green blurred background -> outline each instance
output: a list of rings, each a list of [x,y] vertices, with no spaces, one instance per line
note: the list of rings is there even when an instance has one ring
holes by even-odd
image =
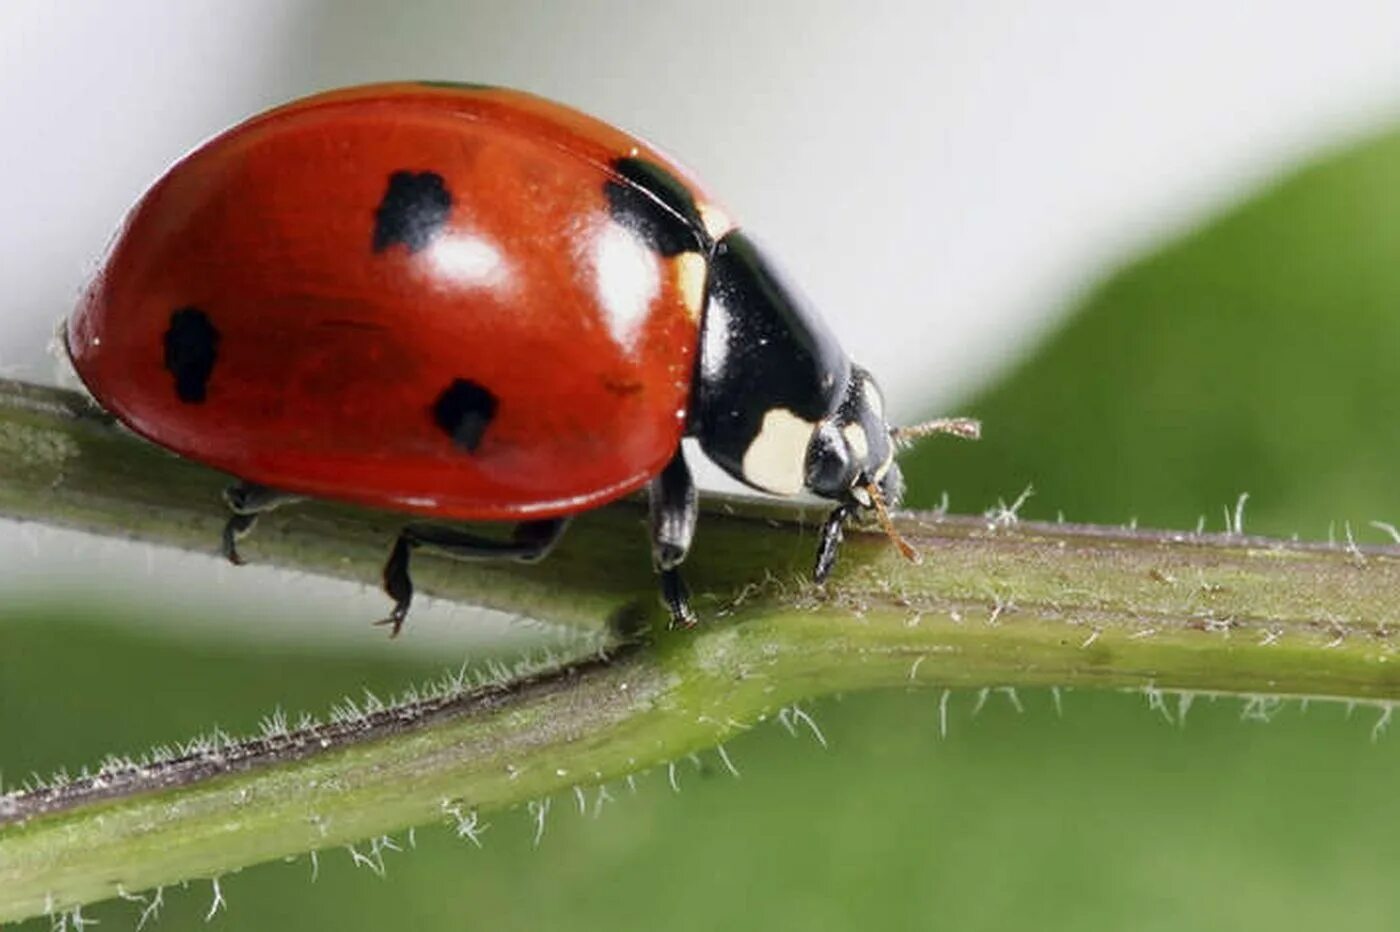
[[[829,745],[764,724],[727,747],[741,777],[735,779],[712,753],[678,764],[679,794],[660,771],[606,788],[611,799],[555,797],[539,845],[525,810],[492,814],[480,849],[437,826],[416,831],[416,849],[385,853],[383,879],[339,849],[321,853],[317,880],[308,859],[253,868],[221,881],[228,906],[209,928],[488,929],[1011,929],[1393,928],[1400,911],[1393,869],[1400,854],[1400,747],[1371,708],[1197,699],[1185,718],[1151,709],[1141,695],[1065,692],[1058,711],[1049,694],[992,694],[977,715],[972,694],[951,697],[948,735],[940,735],[937,690],[828,699],[807,706]],[[955,511],[977,511],[1035,485],[1023,516],[1176,527],[1223,528],[1223,511],[1248,491],[1247,531],[1384,541],[1370,521],[1400,523],[1400,437],[1395,416],[1400,322],[1400,136],[1382,135],[1321,158],[1101,282],[1047,340],[999,384],[956,408],[985,418],[987,439],[978,445],[929,443],[908,459],[912,504],[933,505],[947,489]],[[441,672],[444,666],[392,648],[332,653],[186,639],[161,626],[114,624],[110,606],[9,604],[0,618],[0,762],[7,782],[209,729],[250,730],[271,708],[320,710],[367,687],[381,694]],[[203,882],[167,891],[162,929],[202,925],[213,891]],[[87,910],[107,928],[131,928],[139,910],[127,902]]]

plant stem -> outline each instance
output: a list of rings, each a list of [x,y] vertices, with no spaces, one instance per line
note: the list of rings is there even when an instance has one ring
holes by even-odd
[[[816,537],[797,510],[720,500],[704,516],[690,571],[703,624],[693,632],[664,632],[647,557],[640,505],[625,501],[580,518],[556,556],[536,567],[422,561],[421,579],[431,591],[553,621],[607,631],[651,632],[647,643],[509,682],[398,706],[305,731],[204,748],[180,760],[137,766],[120,765],[62,786],[0,797],[0,921],[193,878],[211,877],[255,863],[447,819],[470,829],[472,814],[622,777],[707,747],[807,696],[878,687],[1084,686],[1319,696],[1385,702],[1400,697],[1394,633],[1400,625],[1400,549],[1312,545],[1226,535],[1197,535],[921,515],[899,515],[897,526],[924,555],[921,566],[904,563],[880,534],[851,532],[833,581],[821,588],[804,583]],[[211,549],[222,521],[217,477],[120,432],[70,393],[0,382],[0,514],[185,547]],[[249,544],[248,556],[322,573],[373,579],[395,524],[393,515],[315,504],[274,513]]]

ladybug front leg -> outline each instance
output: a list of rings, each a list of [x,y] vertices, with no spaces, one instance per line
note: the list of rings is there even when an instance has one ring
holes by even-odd
[[[383,570],[383,588],[395,604],[390,616],[376,623],[391,626],[391,638],[400,632],[413,598],[414,588],[410,573],[411,553],[420,546],[453,558],[465,560],[509,560],[523,562],[535,562],[547,556],[562,535],[569,521],[568,516],[517,523],[508,539],[488,538],[454,528],[428,524],[413,524],[405,526],[399,535]]]
[[[301,496],[287,493],[249,482],[240,482],[224,490],[223,497],[231,514],[222,531],[221,552],[233,565],[243,565],[244,561],[237,549],[237,543],[251,531],[259,515],[281,505],[300,500]]]
[[[690,607],[688,590],[678,568],[685,559],[694,536],[698,517],[698,494],[682,452],[679,448],[667,467],[649,483],[649,521],[654,565],[660,576],[662,597],[671,615],[671,627],[692,627],[696,622],[696,617]]]
[[[819,534],[819,540],[813,575],[814,581],[819,584],[827,579],[835,564],[840,545],[843,540],[844,524],[851,514],[852,510],[850,506],[843,504],[835,508],[824,523]]]

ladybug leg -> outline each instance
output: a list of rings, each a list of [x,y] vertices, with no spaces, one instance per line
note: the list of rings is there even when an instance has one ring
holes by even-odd
[[[649,522],[654,566],[659,574],[663,599],[670,613],[672,627],[692,627],[696,622],[696,617],[689,604],[689,593],[678,568],[685,559],[694,536],[698,517],[698,494],[682,452],[678,449],[670,464],[649,483]]]
[[[412,601],[414,589],[410,573],[411,553],[420,546],[457,559],[468,560],[510,560],[529,563],[537,562],[547,556],[561,537],[569,521],[567,517],[520,522],[515,525],[508,539],[495,539],[481,536],[454,528],[429,524],[411,524],[404,527],[396,540],[383,570],[383,589],[394,602],[394,607],[389,616],[376,624],[391,626],[391,637],[396,636],[402,628]]]
[[[237,542],[250,532],[260,514],[285,504],[299,500],[299,496],[247,482],[240,482],[224,490],[223,497],[231,514],[222,531],[221,553],[234,565],[243,565],[244,561],[237,549]]]
[[[843,504],[833,509],[821,528],[813,576],[815,582],[820,583],[825,581],[834,567],[843,537],[844,524],[852,512],[850,506]]]

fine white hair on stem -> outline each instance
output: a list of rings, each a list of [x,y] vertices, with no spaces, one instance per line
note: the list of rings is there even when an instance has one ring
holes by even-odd
[[[222,891],[219,877],[216,876],[211,879],[212,890],[213,896],[211,905],[205,917],[205,923],[210,922],[217,913],[226,909],[226,903]]]
[[[1388,702],[1381,706],[1380,715],[1371,730],[1371,740],[1374,744],[1387,730],[1393,713],[1393,704]]]
[[[828,747],[827,742],[822,732],[810,715],[798,705],[794,704],[792,708],[792,714],[794,718],[806,725],[816,739],[824,749]]]
[[[539,847],[544,833],[546,819],[551,803],[551,799],[546,797],[539,800],[531,800],[527,805],[527,809],[535,821],[535,831],[533,839],[533,847]]]
[[[726,747],[721,743],[716,746],[716,750],[723,763],[730,773],[736,778],[740,778],[740,773],[729,756]]]

